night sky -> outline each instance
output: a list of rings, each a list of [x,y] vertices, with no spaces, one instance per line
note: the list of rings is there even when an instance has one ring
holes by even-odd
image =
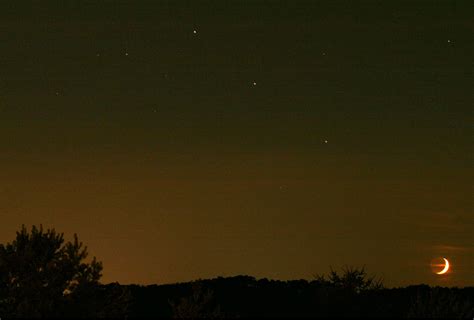
[[[12,240],[22,224],[54,227],[70,240],[74,232],[104,264],[104,282],[139,283],[164,283],[242,274],[279,279],[308,278],[345,265],[361,266],[384,278],[388,287],[421,283],[452,286],[474,285],[473,152],[473,111],[474,3],[470,1],[92,1],[2,1],[0,9],[0,244]],[[443,276],[434,275],[429,263],[444,256],[452,263],[450,272]]]

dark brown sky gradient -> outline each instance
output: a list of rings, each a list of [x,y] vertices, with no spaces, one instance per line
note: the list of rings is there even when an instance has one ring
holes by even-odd
[[[166,2],[162,1],[62,2],[1,3],[0,64],[0,242],[10,241],[21,224],[42,224],[70,235],[75,232],[104,263],[104,282],[162,283],[225,275],[245,274],[282,279],[307,278],[344,264],[361,265],[385,277],[387,285],[419,284],[474,285],[472,174],[473,72],[473,5],[468,1],[435,2],[421,1],[303,1]],[[448,277],[435,278],[429,266],[432,257],[447,256],[454,270]]]

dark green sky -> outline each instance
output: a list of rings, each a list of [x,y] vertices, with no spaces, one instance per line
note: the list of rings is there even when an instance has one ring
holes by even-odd
[[[21,224],[42,224],[70,235],[75,232],[104,263],[104,282],[162,283],[225,275],[245,274],[282,279],[308,277],[345,264],[366,266],[369,271],[382,275],[389,286],[421,283],[452,285],[474,285],[472,180],[473,105],[474,5],[469,1],[149,1],[12,2],[0,4],[0,234],[0,242],[10,241]],[[452,262],[452,273],[440,279],[431,274],[430,259],[445,256]]]

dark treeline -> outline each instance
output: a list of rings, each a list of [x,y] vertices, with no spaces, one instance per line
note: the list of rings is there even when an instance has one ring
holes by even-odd
[[[444,288],[421,285],[390,289],[382,288],[371,288],[360,290],[354,288],[341,286],[329,280],[325,281],[317,280],[309,281],[303,280],[281,281],[262,279],[258,280],[248,275],[208,280],[200,280],[188,283],[165,285],[138,286],[134,285],[125,286],[131,294],[132,299],[128,316],[147,317],[171,317],[182,318],[205,317],[361,317],[434,317],[471,318],[474,314],[474,288]]]
[[[0,244],[0,318],[67,317],[100,317],[129,318],[142,317],[165,318],[226,318],[259,317],[342,317],[470,318],[474,317],[474,288],[444,288],[421,285],[389,289],[384,287],[381,280],[368,275],[364,268],[346,267],[339,271],[331,270],[328,275],[318,275],[312,280],[279,281],[242,276],[201,280],[185,283],[141,286],[137,285],[122,285],[115,283],[104,285],[100,283],[102,264],[95,259],[85,263],[87,250],[75,235],[73,242],[64,242],[63,235],[51,230],[44,231],[41,227],[33,227],[30,233],[24,226],[13,241],[4,245]]]

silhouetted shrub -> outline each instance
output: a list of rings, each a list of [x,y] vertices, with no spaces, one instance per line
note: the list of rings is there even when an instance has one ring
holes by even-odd
[[[328,276],[320,275],[315,276],[316,280],[320,283],[350,291],[356,293],[360,293],[367,290],[379,290],[383,288],[383,281],[380,279],[378,279],[374,276],[369,276],[366,271],[364,266],[360,268],[351,266],[344,266],[342,269],[342,274],[337,273],[336,271],[331,268]]]
[[[192,284],[191,295],[182,298],[177,302],[170,301],[171,309],[172,307],[173,318],[185,319],[208,318],[221,318],[223,317],[220,311],[220,307],[215,302],[213,290],[205,289],[201,282],[196,282]]]
[[[96,316],[100,318],[115,318],[126,317],[130,312],[130,308],[133,301],[133,297],[129,288],[121,285],[117,283],[113,283],[101,287],[99,301],[100,301],[100,305],[95,313]]]

